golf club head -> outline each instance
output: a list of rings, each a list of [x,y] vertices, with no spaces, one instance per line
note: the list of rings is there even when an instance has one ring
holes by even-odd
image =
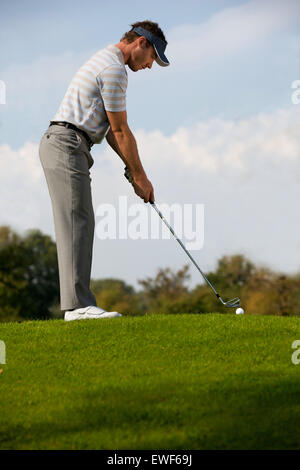
[[[239,307],[240,303],[240,299],[236,297],[236,298],[233,299],[226,302],[225,301],[225,306],[229,308],[234,308]]]

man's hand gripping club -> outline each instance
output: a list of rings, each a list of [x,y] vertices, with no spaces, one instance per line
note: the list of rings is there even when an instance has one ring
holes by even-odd
[[[143,199],[145,203],[150,202],[152,205],[154,202],[154,192],[153,187],[151,183],[147,178],[146,175],[140,176],[133,178],[128,167],[126,165],[124,175],[127,179],[132,185],[136,194]]]

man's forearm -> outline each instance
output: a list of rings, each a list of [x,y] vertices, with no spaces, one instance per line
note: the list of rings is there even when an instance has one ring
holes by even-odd
[[[126,162],[122,153],[119,147],[112,131],[111,129],[111,127],[106,135],[106,138],[107,142],[110,146],[119,156],[124,162],[126,165]]]
[[[128,127],[126,131],[113,133],[110,129],[106,137],[107,142],[120,157],[128,168],[133,176],[140,175],[145,173],[140,160],[137,147],[136,141],[132,133]]]

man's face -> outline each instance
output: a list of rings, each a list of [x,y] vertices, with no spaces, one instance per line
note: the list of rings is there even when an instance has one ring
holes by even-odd
[[[142,37],[134,41],[134,46],[131,52],[130,59],[129,57],[128,65],[131,70],[135,72],[147,68],[151,68],[156,56],[156,53],[153,46],[146,47],[146,40]]]

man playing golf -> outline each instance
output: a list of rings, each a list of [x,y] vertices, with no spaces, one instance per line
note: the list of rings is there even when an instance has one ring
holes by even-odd
[[[146,202],[154,202],[154,191],[151,183],[147,177],[140,160],[135,139],[127,123],[126,104],[127,72],[126,65],[134,72],[147,68],[151,68],[154,60],[161,66],[168,66],[169,62],[164,54],[167,43],[164,35],[158,24],[150,21],[133,23],[131,30],[125,33],[118,44],[110,45],[94,54],[78,71],[73,78],[58,110],[41,140],[39,152],[51,199],[53,212],[58,256],[61,310],[65,311],[65,321],[122,316],[117,312],[108,312],[96,306],[96,300],[90,289],[90,278],[95,220],[92,203],[90,169],[94,162],[90,152],[92,145],[101,143],[104,138],[123,161],[131,175],[135,193]]]

